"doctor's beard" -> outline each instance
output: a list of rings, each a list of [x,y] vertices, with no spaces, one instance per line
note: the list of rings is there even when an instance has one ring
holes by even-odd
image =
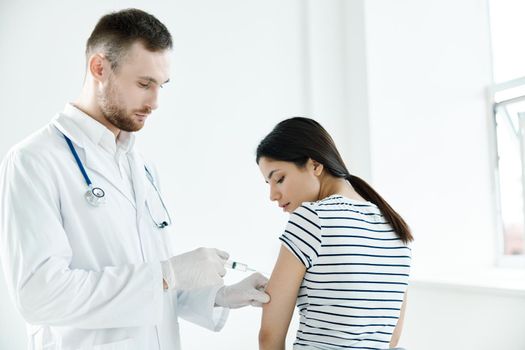
[[[139,131],[145,124],[137,122],[134,118],[134,113],[132,112],[128,114],[124,104],[122,103],[112,78],[110,76],[107,86],[102,90],[98,92],[97,96],[102,113],[106,119],[108,121],[114,126],[123,131],[132,132]],[[137,113],[149,114],[151,110],[146,111],[138,111]]]

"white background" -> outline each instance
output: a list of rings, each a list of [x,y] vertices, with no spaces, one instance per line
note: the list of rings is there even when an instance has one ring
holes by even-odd
[[[253,158],[257,143],[280,119],[302,114],[318,119],[333,136],[352,172],[365,178],[406,218],[415,233],[413,273],[406,327],[400,344],[410,349],[488,349],[524,350],[525,336],[522,331],[525,312],[525,293],[512,289],[515,273],[488,272],[495,262],[497,233],[493,170],[493,135],[487,89],[492,81],[487,3],[483,0],[399,0],[285,0],[73,1],[69,0],[25,1],[0,0],[0,157],[6,153],[9,147],[45,124],[80,92],[84,71],[84,44],[99,17],[109,11],[136,6],[152,13],[167,25],[174,38],[171,81],[162,91],[160,106],[140,133],[139,148],[158,164],[163,190],[174,220],[181,252],[202,245],[223,248],[240,261],[246,262],[262,271],[270,273],[279,247],[278,237],[287,218],[268,198],[268,191]],[[260,309],[233,310],[223,332],[213,333],[182,322],[183,349],[256,349]],[[25,326],[11,303],[1,276],[0,281],[0,349],[23,349],[25,345]],[[242,273],[230,273],[228,283],[242,278]]]

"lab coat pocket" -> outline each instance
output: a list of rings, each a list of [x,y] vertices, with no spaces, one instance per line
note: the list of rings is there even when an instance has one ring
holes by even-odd
[[[135,348],[135,343],[133,339],[126,339],[119,341],[95,346],[92,348],[89,349],[91,350],[139,350]]]

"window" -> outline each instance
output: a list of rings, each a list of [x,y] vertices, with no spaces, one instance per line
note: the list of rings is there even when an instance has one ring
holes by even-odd
[[[496,127],[497,161],[497,186],[499,197],[500,246],[498,254],[502,261],[508,261],[517,260],[525,262],[525,46],[520,44],[525,38],[525,26],[522,21],[525,16],[525,2],[521,0],[489,0],[492,47],[494,88],[492,97],[494,102],[494,119]]]

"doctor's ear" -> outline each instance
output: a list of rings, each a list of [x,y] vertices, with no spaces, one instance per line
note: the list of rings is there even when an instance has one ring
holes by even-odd
[[[88,65],[89,74],[93,77],[93,79],[97,81],[102,82],[106,80],[110,70],[111,69],[109,61],[105,58],[103,54],[99,53],[95,53],[89,58]]]

